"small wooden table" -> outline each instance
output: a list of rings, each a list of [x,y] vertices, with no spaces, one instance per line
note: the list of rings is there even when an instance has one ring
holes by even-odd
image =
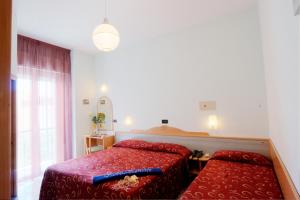
[[[199,172],[203,169],[205,165],[211,157],[212,156],[207,156],[203,155],[202,157],[198,158],[190,156],[189,159],[189,160],[193,162],[192,164],[196,164],[196,167],[191,167],[191,171],[189,171],[193,174],[198,175]],[[198,163],[195,163],[196,162]]]
[[[114,135],[107,135],[97,136],[85,135],[84,137],[84,141],[85,153],[86,155],[92,153],[92,147],[96,147],[97,146],[102,145],[103,149],[106,149],[110,147],[114,144]]]

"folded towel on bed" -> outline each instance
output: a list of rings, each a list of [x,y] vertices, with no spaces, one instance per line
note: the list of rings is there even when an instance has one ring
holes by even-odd
[[[143,169],[139,169],[129,170],[113,173],[108,174],[104,175],[96,176],[93,177],[93,184],[97,184],[102,182],[116,179],[126,177],[124,176],[131,175],[155,175],[162,174],[162,172],[160,168],[145,168]]]

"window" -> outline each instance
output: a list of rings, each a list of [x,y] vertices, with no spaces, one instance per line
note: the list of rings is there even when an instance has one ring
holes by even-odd
[[[18,64],[17,85],[16,89],[17,93],[17,169],[18,181],[35,178],[42,175],[45,169],[52,164],[71,158],[72,153],[71,114],[71,82],[70,59],[70,51],[22,36],[18,36]]]

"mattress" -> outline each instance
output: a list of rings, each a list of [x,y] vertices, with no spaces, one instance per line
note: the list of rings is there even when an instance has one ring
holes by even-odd
[[[123,143],[123,145],[117,145],[111,149],[91,154],[80,158],[67,161],[55,165],[48,168],[44,174],[40,194],[40,199],[130,199],[134,198],[143,199],[173,199],[177,197],[182,190],[184,185],[187,171],[186,166],[187,158],[190,151],[179,145],[168,144],[167,146],[162,143],[150,146],[144,145],[143,142],[131,141],[128,143]],[[143,168],[161,168],[163,175],[149,175],[139,177],[138,185],[124,189],[115,187],[119,180],[113,180],[94,185],[92,183],[93,176],[103,175],[116,172],[120,172],[126,170],[141,169]]]
[[[199,174],[188,188],[182,195],[180,198],[181,200],[196,199],[266,199],[283,199],[279,184],[278,182],[272,166],[260,165],[247,163],[218,160],[210,160],[205,167]]]

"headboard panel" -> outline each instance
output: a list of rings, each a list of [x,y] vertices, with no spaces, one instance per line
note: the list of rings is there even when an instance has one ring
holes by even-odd
[[[190,132],[186,131],[173,127],[172,127],[165,125],[161,125],[163,126],[155,127],[151,128],[147,130],[134,130],[130,131],[130,133],[143,134],[158,135],[169,136],[173,136],[190,137],[206,136],[210,135],[206,132]]]
[[[139,139],[148,141],[153,142],[159,142],[174,143],[183,145],[192,150],[198,149],[211,154],[218,150],[226,149],[233,150],[249,151],[254,152],[260,153],[270,158],[269,149],[269,139],[263,138],[246,138],[230,137],[210,136],[206,133],[200,132],[187,132],[173,127],[163,126],[165,128],[159,127],[154,128],[144,131],[138,131],[136,130],[128,132],[116,132],[116,137],[115,135],[116,142],[128,139]],[[173,135],[172,130],[175,130]],[[176,132],[177,129],[180,132]]]

